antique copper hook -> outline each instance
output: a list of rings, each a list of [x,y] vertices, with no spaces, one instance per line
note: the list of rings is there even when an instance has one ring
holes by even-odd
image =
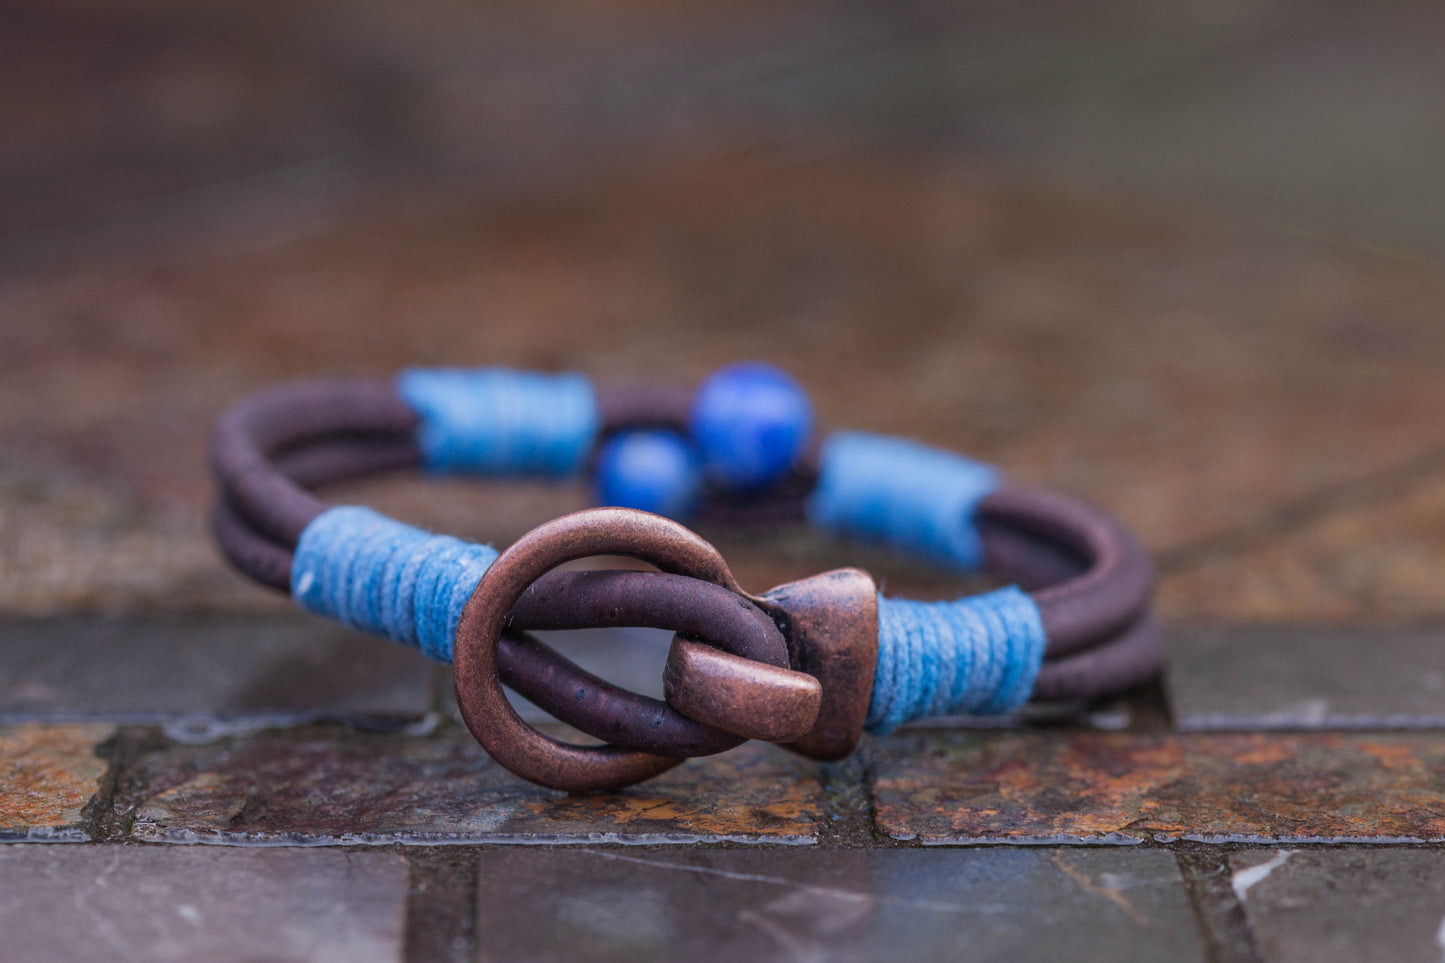
[[[510,610],[530,585],[549,570],[566,562],[595,555],[623,555],[651,563],[663,571],[709,581],[743,596],[720,553],[684,526],[661,517],[631,510],[604,508],[577,512],[549,521],[523,536],[491,565],[462,612],[455,639],[455,689],[462,716],[469,730],[496,760],[519,776],[549,787],[571,791],[613,789],[647,779],[677,764],[681,760],[612,746],[586,747],[565,743],[539,732],[520,718],[505,697],[497,667],[497,647]],[[758,706],[743,700],[744,713],[790,701],[818,706],[819,683],[805,673],[752,662],[752,692],[763,693]],[[801,737],[815,723],[806,708],[789,707],[786,714],[796,722],[794,737]]]

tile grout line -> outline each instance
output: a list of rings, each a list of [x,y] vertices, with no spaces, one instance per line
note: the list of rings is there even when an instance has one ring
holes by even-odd
[[[1210,963],[1260,963],[1261,958],[1255,945],[1244,909],[1233,887],[1229,859],[1233,848],[1209,844],[1176,844],[1167,848],[1172,850],[1182,881],[1194,912]]]
[[[107,759],[107,767],[98,790],[87,803],[83,811],[82,825],[91,842],[97,843],[128,842],[129,833],[118,810],[122,784],[128,776],[142,738],[133,727],[120,726],[111,738],[94,748]]]
[[[399,845],[395,850],[403,854],[408,864],[409,885],[405,908],[403,958],[408,963],[464,962],[475,958],[478,950],[477,911],[481,845],[418,848]]]
[[[861,747],[844,759],[833,762],[819,762],[818,771],[823,797],[823,805],[818,825],[817,846],[821,849],[875,849],[890,848],[895,842],[881,834],[877,828],[870,766],[864,757],[867,750]]]

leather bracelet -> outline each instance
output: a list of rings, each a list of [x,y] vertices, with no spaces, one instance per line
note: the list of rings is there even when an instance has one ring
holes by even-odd
[[[777,742],[817,759],[838,759],[851,752],[865,728],[881,732],[925,715],[1011,711],[1023,700],[1095,699],[1122,691],[1158,673],[1162,641],[1149,611],[1152,565],[1135,539],[1102,511],[1067,495],[1001,481],[990,468],[910,442],[840,431],[817,443],[806,396],[775,368],[740,366],[718,372],[696,392],[655,385],[592,385],[580,376],[534,375],[500,369],[408,371],[394,385],[351,379],[283,385],[243,399],[223,414],[213,433],[210,458],[221,492],[211,519],[221,550],[238,569],[259,582],[293,594],[304,607],[417,646],[442,662],[454,658],[457,701],[469,730],[498,762],[532,782],[570,791],[613,789],[648,778],[693,756],[720,752],[753,737]],[[590,473],[608,507],[572,513],[535,528],[504,552],[425,533],[356,506],[331,507],[313,491],[339,482],[418,467],[433,472],[553,477]],[[717,550],[680,523],[639,509],[651,508],[716,524],[768,527],[810,520],[832,531],[874,538],[958,569],[979,568],[1018,586],[953,602],[917,603],[882,596],[866,572],[843,568],[752,596],[740,589]],[[595,678],[528,633],[534,630],[626,625],[673,629],[662,702]],[[503,684],[606,746],[584,747],[560,742],[527,725],[504,699]],[[598,554],[638,557],[660,571],[556,572],[563,562]]]

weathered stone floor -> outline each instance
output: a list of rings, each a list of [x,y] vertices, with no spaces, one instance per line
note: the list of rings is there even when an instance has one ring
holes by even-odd
[[[517,959],[1439,961],[1445,936],[1445,307],[1440,8],[1399,0],[1360,9],[1297,2],[1175,5],[737,4],[500,5],[238,2],[214,6],[12,3],[0,31],[0,682],[0,956],[30,959],[451,961]],[[249,388],[308,373],[388,374],[400,364],[499,364],[690,380],[745,357],[782,363],[808,387],[825,424],[906,433],[1099,501],[1135,527],[1157,554],[1170,660],[1164,680],[1114,703],[982,729],[947,720],[867,741],[850,761],[826,766],[753,744],[617,794],[572,797],[525,785],[491,762],[459,725],[447,675],[409,652],[310,620],[224,569],[207,540],[204,438],[215,413]],[[419,523],[500,543],[586,500],[583,490],[393,480],[343,492]],[[872,567],[898,592],[956,592],[946,579],[788,531],[750,537],[706,530],[750,589],[851,562]],[[632,686],[658,690],[664,638],[629,632],[564,639],[590,666]]]

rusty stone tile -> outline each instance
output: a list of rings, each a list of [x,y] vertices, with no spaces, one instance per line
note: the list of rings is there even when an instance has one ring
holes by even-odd
[[[874,786],[878,828],[892,836],[937,843],[1069,841],[1134,842],[1146,839],[1251,840],[1369,840],[1436,839],[1445,837],[1445,812],[1439,804],[1439,788],[1445,776],[1445,735],[1425,734],[1300,733],[1195,735],[1056,732],[897,739],[878,744]]]
[[[575,960],[583,946],[590,961],[705,959],[719,961],[878,960],[1205,960],[1195,919],[1172,855],[1164,851],[1004,849],[956,851],[888,850],[680,850],[667,852],[492,848],[479,854],[477,933],[486,959]]]
[[[101,725],[31,725],[0,727],[0,839],[69,840],[88,838],[82,824],[82,811],[98,791],[108,765],[96,754],[96,747],[113,733],[114,729]]]
[[[219,725],[294,725],[321,720],[395,726],[425,717],[432,707],[434,671],[431,663],[417,652],[387,641],[366,637],[322,619],[299,614],[280,618],[266,616],[196,617],[177,619],[100,618],[0,619],[0,719],[93,719],[127,723],[163,723],[183,737],[201,736]]]
[[[1268,963],[1437,963],[1442,953],[1442,906],[1445,902],[1445,863],[1437,849],[1391,848],[1276,849],[1235,854],[1229,858],[1234,890],[1242,905],[1260,957]]]
[[[1445,617],[1439,574],[1445,570],[1445,478],[1436,455],[1421,468],[1324,502],[1280,530],[1265,529],[1240,543],[1207,550],[1181,564],[1160,583],[1159,606],[1172,620],[1195,624],[1242,623],[1409,623]]]
[[[696,760],[643,785],[616,793],[572,796],[531,786],[494,764],[465,732],[448,731],[429,738],[358,734],[332,730],[289,736],[269,735],[209,746],[171,748],[142,757],[119,804],[135,839],[165,842],[294,842],[317,843],[475,841],[616,841],[672,843],[705,840],[812,842],[822,810],[822,791],[815,766],[774,747],[752,744],[720,756]]]
[[[265,960],[355,961],[359,963],[398,963],[402,958],[403,921],[408,891],[408,866],[401,854],[377,852],[347,853],[300,849],[143,848],[114,846],[0,847],[0,926],[9,960],[207,961],[242,963]]]
[[[1179,728],[1186,730],[1237,729],[1354,728],[1358,729],[1445,728],[1445,631],[1431,629],[1252,626],[1248,627],[1176,629],[1169,634],[1167,683],[1171,711]]]

